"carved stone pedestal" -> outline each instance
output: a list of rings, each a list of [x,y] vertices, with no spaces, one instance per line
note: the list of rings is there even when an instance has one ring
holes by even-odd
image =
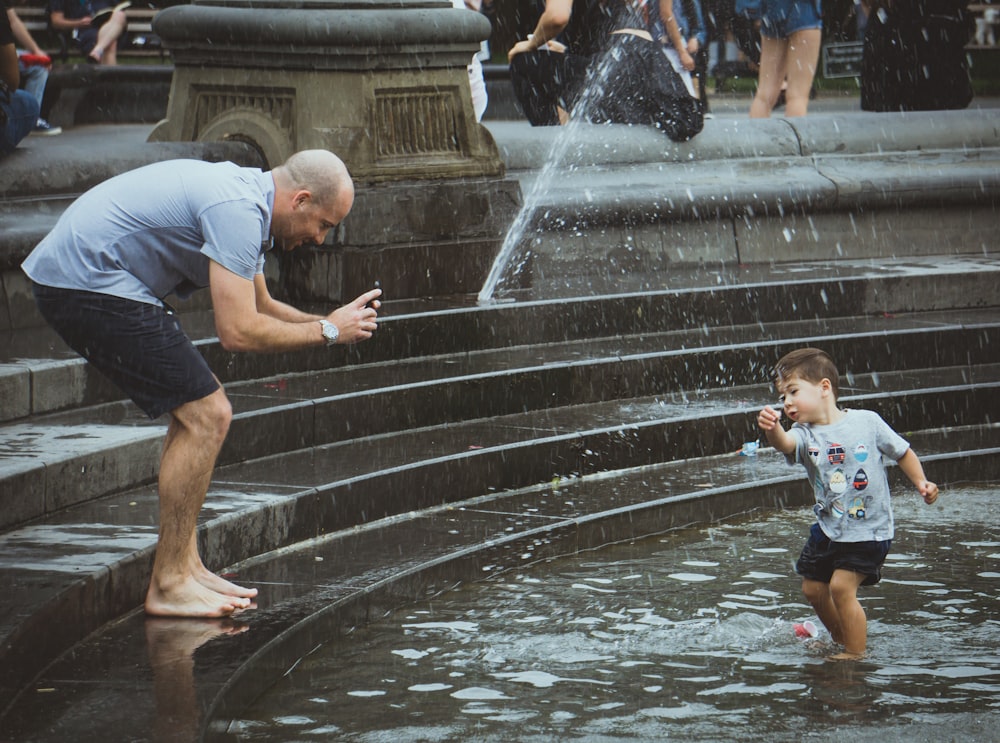
[[[243,141],[255,146],[272,168],[297,150],[319,148],[334,151],[345,161],[356,183],[357,205],[329,246],[302,251],[301,265],[286,260],[280,283],[290,297],[339,301],[377,276],[401,271],[393,297],[475,292],[483,280],[520,196],[517,184],[505,179],[499,154],[490,133],[474,119],[467,66],[490,30],[487,20],[475,12],[455,9],[445,0],[197,0],[192,5],[173,6],[158,14],[153,27],[172,54],[175,66],[167,115],[151,134],[150,141]],[[393,270],[377,270],[382,259],[393,261]],[[377,218],[378,224],[359,225],[359,221]],[[480,214],[466,212],[471,208],[489,210]]]

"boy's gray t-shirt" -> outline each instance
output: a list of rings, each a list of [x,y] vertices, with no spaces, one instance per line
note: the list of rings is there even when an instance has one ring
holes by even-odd
[[[877,413],[861,410],[847,410],[839,421],[831,425],[794,424],[788,432],[796,441],[796,450],[786,458],[790,462],[804,465],[816,499],[814,509],[819,525],[829,539],[839,542],[880,541],[894,538],[894,524],[884,458],[898,460],[910,448],[908,442],[896,433]]]
[[[89,291],[155,304],[173,292],[183,297],[196,289],[209,286],[209,258],[242,277],[251,280],[263,270],[263,253],[270,245],[270,226],[275,188],[270,173],[225,162],[216,164],[193,160],[172,160],[145,166],[109,179],[85,193],[66,210],[53,230],[38,244],[21,266],[35,283],[53,287]]]

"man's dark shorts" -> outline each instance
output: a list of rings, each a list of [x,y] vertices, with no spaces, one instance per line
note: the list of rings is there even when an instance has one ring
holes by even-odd
[[[41,314],[67,344],[111,380],[151,418],[156,418],[186,403],[206,397],[221,387],[203,358],[183,331],[176,316],[159,306],[97,293],[55,288],[33,284],[33,292]]]
[[[881,569],[891,546],[891,540],[856,542],[835,542],[830,540],[821,529],[818,523],[814,523],[811,529],[809,538],[795,567],[796,572],[804,578],[829,584],[835,569],[848,570],[866,575],[861,585],[875,585],[881,580]]]

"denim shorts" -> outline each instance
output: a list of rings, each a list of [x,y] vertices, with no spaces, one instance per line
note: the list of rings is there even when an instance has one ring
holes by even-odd
[[[763,0],[761,18],[761,35],[770,38],[784,39],[799,31],[822,28],[822,17],[820,0]]]
[[[156,418],[186,403],[206,397],[219,389],[220,385],[203,358],[183,331],[176,316],[160,306],[97,293],[48,287],[32,283],[32,288],[40,313],[70,347],[106,376],[129,397],[151,418]]]
[[[825,535],[818,523],[814,523],[810,531],[810,536],[795,566],[796,573],[804,578],[824,583],[829,583],[835,570],[842,569],[862,574],[866,576],[860,585],[875,585],[881,580],[881,569],[891,546],[891,540],[856,542],[833,542]]]

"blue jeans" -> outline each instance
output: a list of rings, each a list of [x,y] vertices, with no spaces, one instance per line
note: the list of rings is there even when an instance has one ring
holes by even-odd
[[[49,74],[49,70],[45,67],[40,65],[33,65],[27,66],[19,62],[19,68],[21,80],[21,87],[28,92],[41,104],[43,97]]]
[[[3,100],[0,93],[0,106],[6,116],[6,123],[0,127],[0,156],[9,154],[36,126],[40,111],[40,104],[31,94],[24,90],[17,90],[12,93],[9,103]]]

